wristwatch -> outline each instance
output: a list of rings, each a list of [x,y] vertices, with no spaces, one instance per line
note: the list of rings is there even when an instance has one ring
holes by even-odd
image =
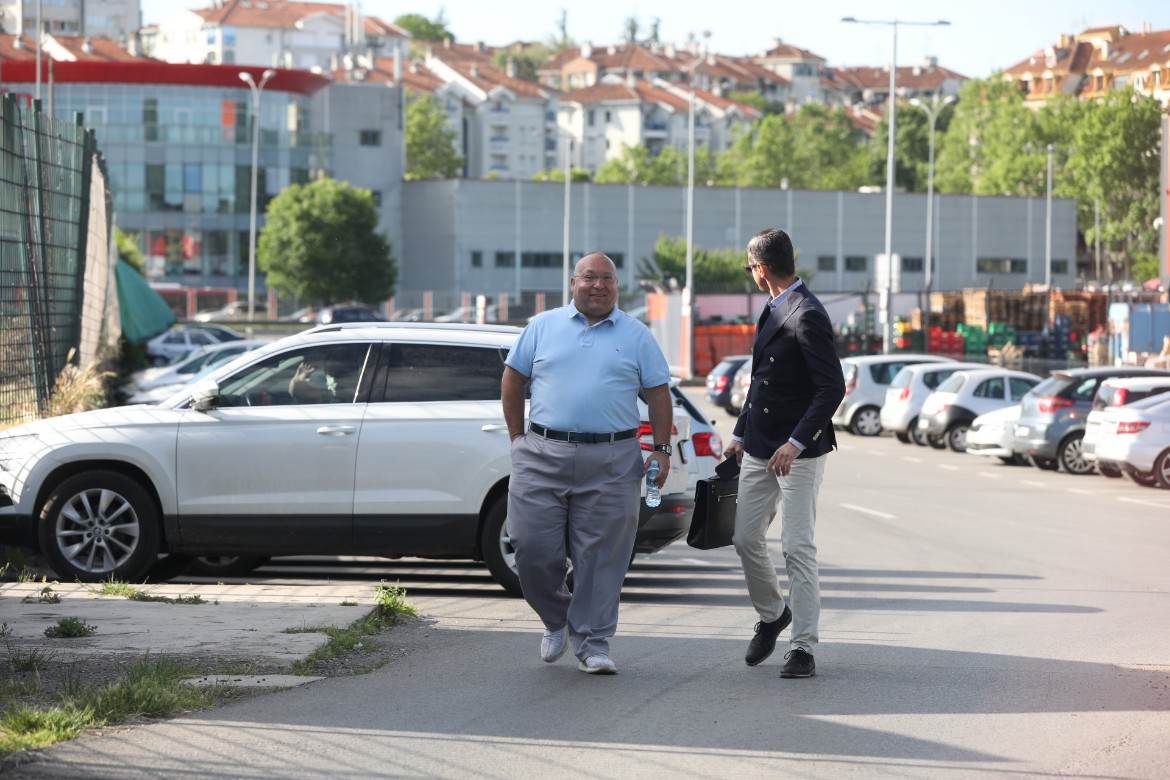
[[[668,455],[668,456],[672,454],[672,445],[668,443],[666,444],[658,444],[654,445],[654,451],[664,453]]]

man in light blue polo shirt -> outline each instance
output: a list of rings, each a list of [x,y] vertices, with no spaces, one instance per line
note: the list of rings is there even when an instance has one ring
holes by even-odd
[[[571,280],[572,304],[540,314],[528,324],[507,358],[502,383],[503,410],[512,441],[512,470],[509,487],[508,526],[516,551],[517,568],[524,596],[545,625],[540,657],[548,663],[561,658],[571,638],[581,671],[593,674],[614,674],[617,668],[609,656],[609,639],[616,631],[620,591],[632,554],[639,512],[640,482],[651,460],[660,464],[659,487],[665,482],[669,467],[672,412],[668,364],[648,328],[616,307],[618,294],[616,268],[608,257],[597,252],[579,260]],[[637,403],[639,389],[646,395],[655,449],[644,464],[637,434],[640,422]],[[525,386],[531,384],[530,425],[526,433],[524,422]],[[574,590],[566,589],[566,557],[573,563]]]

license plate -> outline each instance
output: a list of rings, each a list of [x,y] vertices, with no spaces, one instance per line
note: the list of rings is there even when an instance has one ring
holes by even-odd
[[[1016,426],[1014,430],[1014,435],[1018,437],[1027,437],[1030,433],[1029,428],[1022,426]]]

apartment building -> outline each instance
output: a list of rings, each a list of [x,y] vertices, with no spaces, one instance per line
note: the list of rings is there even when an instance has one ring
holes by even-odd
[[[106,37],[117,40],[127,40],[141,25],[140,0],[43,0],[40,5],[40,12],[42,32],[53,35]],[[37,3],[33,0],[0,0],[0,29],[8,33],[21,34],[32,34],[37,28]]]
[[[837,101],[850,106],[868,106],[879,105],[888,101],[890,71],[887,67],[834,67],[825,69],[826,77],[832,84]],[[896,72],[896,92],[899,99],[917,98],[930,100],[956,96],[967,77],[939,65],[936,57],[927,57],[922,63],[912,66],[899,66]]]
[[[755,63],[772,72],[781,76],[789,82],[788,92],[790,101],[796,104],[811,102],[831,103],[835,90],[835,85],[825,77],[826,59],[812,52],[784,42],[779,38],[775,38],[773,47],[753,59]]]
[[[144,36],[144,50],[152,56],[173,63],[221,63],[302,69],[318,72],[330,70],[341,55],[362,56],[370,63],[377,58],[407,53],[410,36],[406,31],[377,17],[361,14],[357,4],[298,2],[291,0],[224,0],[206,8],[177,11]]]
[[[1054,96],[1066,95],[1089,100],[1100,98],[1112,91],[1130,89],[1157,99],[1165,106],[1170,107],[1170,30],[1153,31],[1148,28],[1133,34],[1120,25],[1087,29],[1076,35],[1062,34],[1056,43],[1036,51],[1032,55],[1003,71],[1002,78],[1019,86],[1028,106],[1039,107]]]

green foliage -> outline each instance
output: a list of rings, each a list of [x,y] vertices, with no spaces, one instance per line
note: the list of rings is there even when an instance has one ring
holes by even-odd
[[[747,261],[744,251],[730,248],[707,250],[695,246],[693,261],[695,287],[700,292],[712,289],[742,289],[745,282],[751,284],[743,269]],[[675,238],[662,234],[656,243],[652,256],[653,263],[659,269],[661,280],[675,279],[681,286],[686,280],[686,239],[681,237]],[[653,276],[653,265],[643,262],[643,276]]]
[[[22,599],[22,603],[41,603],[56,604],[61,602],[61,596],[55,592],[51,586],[46,585],[41,590],[37,597],[27,596]]]
[[[537,80],[537,70],[548,60],[552,53],[549,46],[537,43],[530,45],[519,51],[504,49],[497,50],[492,56],[493,64],[501,70],[506,71],[509,59],[514,63],[516,77],[533,81]]]
[[[619,157],[608,160],[598,170],[593,180],[599,183],[610,183],[667,186],[685,186],[687,182],[688,164],[686,151],[667,145],[655,156],[645,147],[640,145],[634,147],[624,146]],[[695,181],[697,186],[712,185],[716,179],[716,159],[707,146],[698,146],[695,151]]]
[[[806,103],[792,116],[768,115],[754,124],[751,131],[740,136],[718,161],[718,181],[723,184],[748,187],[779,188],[786,180],[788,187],[796,189],[852,189],[865,183],[866,156],[863,147],[859,146],[857,134],[843,109]]]
[[[453,34],[449,31],[446,20],[441,13],[434,19],[428,19],[421,14],[411,13],[401,15],[394,19],[394,24],[410,33],[413,39],[417,41],[440,41],[446,39],[453,39]]]
[[[122,231],[119,227],[115,226],[115,242],[118,258],[132,266],[141,274],[145,275],[146,270],[144,257],[137,240],[137,234],[128,234]]]
[[[380,616],[383,620],[391,624],[396,623],[401,616],[417,617],[417,608],[406,600],[406,590],[399,585],[389,585],[382,580],[375,589],[375,602],[378,608]]]
[[[85,623],[82,619],[75,617],[63,617],[58,620],[56,624],[45,629],[44,635],[49,638],[77,638],[90,636],[97,632],[96,626]]]
[[[728,99],[750,106],[767,114],[784,114],[784,104],[769,101],[758,92],[752,91],[733,91],[727,95]]]
[[[564,182],[564,170],[561,168],[543,170],[534,175],[532,180],[540,182]],[[580,168],[571,168],[571,181],[575,183],[588,182],[592,180],[592,173],[586,169]]]
[[[447,117],[437,98],[432,95],[418,95],[407,106],[405,127],[406,179],[413,180],[458,177],[462,171],[463,159],[455,149],[456,134],[448,125]]]
[[[316,305],[323,305],[343,300],[382,301],[392,294],[397,273],[388,238],[377,232],[378,220],[371,192],[331,179],[322,179],[310,183],[290,186],[273,199],[267,210],[267,221],[259,240],[258,264],[267,275],[267,283],[282,293]]]
[[[895,186],[910,192],[926,192],[928,183],[929,151],[929,119],[923,110],[906,103],[898,106],[895,146]],[[888,147],[888,120],[883,116],[867,149],[867,177],[870,184],[884,187],[886,182],[886,167]],[[938,146],[953,114],[952,108],[948,106],[941,109],[936,122],[936,158],[938,151]]]

